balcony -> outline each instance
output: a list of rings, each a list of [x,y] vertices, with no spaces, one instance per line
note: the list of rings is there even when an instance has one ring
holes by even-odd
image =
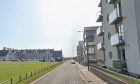
[[[116,33],[115,35],[111,36],[111,46],[122,45],[125,43],[124,38],[124,33]]]
[[[115,3],[116,0],[108,0],[108,3],[111,4]]]
[[[103,35],[104,31],[103,27],[100,26],[97,30],[96,32],[98,36],[99,36]]]
[[[100,0],[99,5],[98,3],[98,7],[101,7],[102,5],[102,0]]]
[[[100,43],[97,44],[97,49],[99,50],[103,50],[104,49],[103,45],[104,44],[100,42]]]
[[[97,21],[95,22],[102,22],[103,19],[103,15],[101,14],[101,10],[99,10],[96,15],[97,15]]]
[[[115,8],[109,16],[109,24],[113,24],[121,20],[122,18],[121,13],[121,11],[118,6],[117,8]]]

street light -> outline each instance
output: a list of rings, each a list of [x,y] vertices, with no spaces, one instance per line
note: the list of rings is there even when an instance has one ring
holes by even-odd
[[[88,72],[90,68],[89,65],[89,61],[88,48],[88,41],[86,39],[86,44],[87,56],[87,60]],[[78,32],[82,32],[83,33],[85,31],[76,31]]]

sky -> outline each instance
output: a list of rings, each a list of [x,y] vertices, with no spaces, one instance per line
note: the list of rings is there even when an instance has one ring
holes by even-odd
[[[4,47],[19,49],[50,49],[54,48],[56,50],[60,50],[62,49],[64,57],[72,57],[76,55],[76,44],[77,46],[79,40],[82,40],[82,32],[76,32],[79,31],[83,31],[84,27],[90,26],[94,26],[98,25],[96,22],[97,17],[97,13],[99,10],[98,4],[100,0],[0,0],[0,50]]]

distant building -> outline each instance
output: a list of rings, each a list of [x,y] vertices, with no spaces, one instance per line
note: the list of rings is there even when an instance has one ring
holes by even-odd
[[[13,60],[26,60],[30,61],[34,60],[35,62],[35,60],[44,61],[53,61],[51,60],[56,61],[54,60],[58,61],[62,61],[63,57],[62,54],[62,50],[58,51],[56,51],[53,49],[32,49],[18,50],[13,50],[10,49],[6,50],[0,50],[0,60],[6,61]]]
[[[85,27],[84,30],[83,38],[84,40],[84,52],[85,60],[88,61],[93,62],[97,61],[96,57],[95,56],[95,47],[96,45],[94,41],[95,40],[96,30],[98,27],[99,26],[94,26],[92,27]]]
[[[14,58],[13,54],[11,50],[0,50],[0,60],[6,61],[11,60],[15,59]]]
[[[54,53],[53,58],[57,61],[62,61],[63,59],[63,57],[62,50],[57,50],[59,51],[54,51]]]
[[[85,57],[84,56],[84,41],[79,41],[77,47],[77,56],[79,61],[84,61]]]

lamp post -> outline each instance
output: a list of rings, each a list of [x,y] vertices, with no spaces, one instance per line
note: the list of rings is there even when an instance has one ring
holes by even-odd
[[[90,68],[89,65],[89,58],[88,49],[89,51],[88,46],[88,41],[86,39],[86,49],[87,53],[86,51],[87,56],[87,60],[88,72]],[[85,31],[79,31],[77,32],[82,32],[83,33]]]

